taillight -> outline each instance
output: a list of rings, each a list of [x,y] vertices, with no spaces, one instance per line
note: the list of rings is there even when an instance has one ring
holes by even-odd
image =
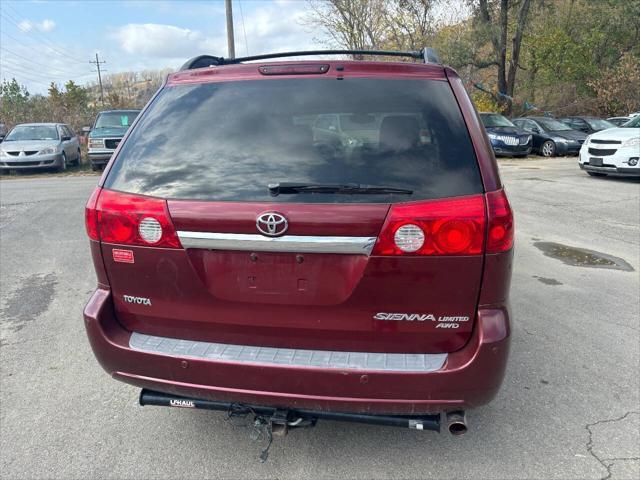
[[[96,189],[87,206],[86,214],[87,224],[87,232],[92,239],[114,244],[129,245],[151,246],[169,248],[182,248],[170,218],[165,200],[105,190]],[[90,204],[95,195],[98,201],[94,201],[92,209]]]
[[[98,241],[99,237],[97,215],[96,205],[101,191],[101,187],[96,187],[87,202],[85,209],[85,225],[87,233],[90,239]]]
[[[373,251],[373,255],[474,255],[481,254],[483,250],[485,227],[485,208],[483,195],[394,205],[388,215]]]
[[[488,222],[487,249],[487,253],[498,253],[507,251],[513,246],[514,236],[514,222],[513,215],[504,189],[486,193],[487,202]]]

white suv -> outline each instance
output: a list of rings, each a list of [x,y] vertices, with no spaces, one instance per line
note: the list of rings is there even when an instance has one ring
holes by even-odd
[[[581,148],[579,155],[579,167],[592,176],[602,176],[607,175],[640,177],[640,116],[637,116],[619,128],[613,128],[594,133],[588,137]]]

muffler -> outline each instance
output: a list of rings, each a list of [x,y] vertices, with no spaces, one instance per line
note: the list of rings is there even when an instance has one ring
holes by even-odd
[[[453,411],[446,413],[446,426],[449,433],[455,436],[459,436],[463,435],[467,432],[466,411]]]

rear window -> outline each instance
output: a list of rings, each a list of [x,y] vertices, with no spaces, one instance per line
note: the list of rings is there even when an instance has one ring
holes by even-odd
[[[195,199],[217,201],[296,202],[398,202],[481,193],[482,185],[476,159],[467,129],[448,83],[442,81],[358,79],[285,79],[170,86],[162,91],[131,132],[105,182],[106,188],[133,193],[176,199]],[[375,194],[306,193],[271,195],[267,185],[284,182],[376,185],[413,190],[411,195],[395,193]]]

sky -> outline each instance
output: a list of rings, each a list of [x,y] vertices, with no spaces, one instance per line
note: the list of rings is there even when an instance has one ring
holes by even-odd
[[[98,52],[105,74],[127,71],[139,71],[147,69],[178,68],[189,58],[202,54],[227,56],[224,0],[191,1],[183,0],[161,0],[113,1],[90,0],[78,1],[0,0],[0,79],[15,78],[32,93],[45,93],[51,81],[62,84],[71,79],[80,84],[98,81],[95,66],[89,63]],[[236,57],[277,51],[300,50],[322,47],[319,34],[303,21],[308,12],[308,3],[304,0],[233,0]]]

